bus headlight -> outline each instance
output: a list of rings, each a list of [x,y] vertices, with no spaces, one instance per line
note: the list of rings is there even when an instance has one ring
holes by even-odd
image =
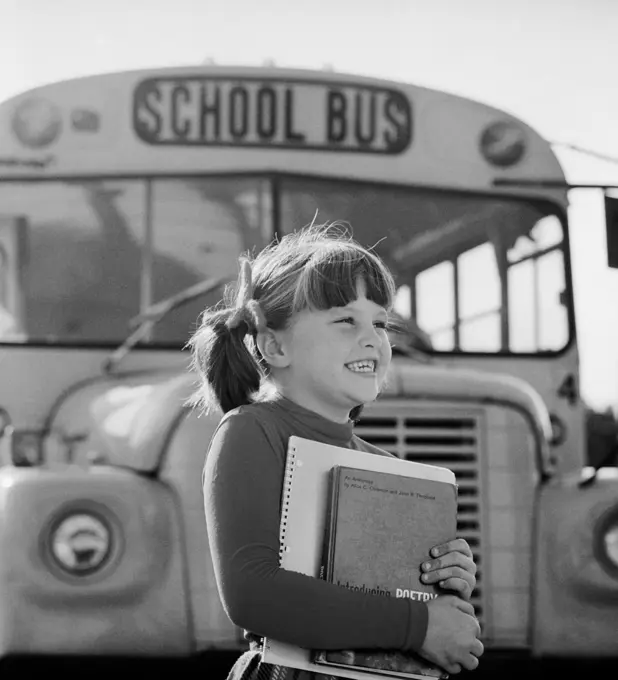
[[[49,537],[49,551],[55,563],[66,573],[72,576],[87,576],[99,571],[109,560],[112,550],[112,530],[108,522],[102,517],[90,512],[82,512],[74,511],[64,515],[52,525]]]
[[[603,566],[605,570],[614,577],[618,577],[618,508],[614,507],[601,518],[596,532],[595,549],[596,557]]]

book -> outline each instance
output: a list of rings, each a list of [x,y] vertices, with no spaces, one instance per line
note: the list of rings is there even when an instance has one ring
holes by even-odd
[[[293,436],[289,439],[282,493],[282,506],[279,535],[280,542],[279,561],[282,568],[319,578],[322,560],[331,468],[338,465],[376,472],[388,472],[428,480],[434,480],[456,485],[455,473],[445,468],[333,446]],[[384,673],[350,667],[328,666],[315,663],[312,650],[301,648],[278,640],[264,638],[262,658],[265,663],[290,667],[357,680],[367,680],[373,676],[384,678]]]
[[[321,577],[340,586],[383,597],[409,598],[419,601],[427,601],[438,596],[441,590],[436,585],[422,583],[420,564],[429,559],[431,547],[455,538],[457,521],[457,487],[452,483],[336,465],[330,471],[330,491],[326,513]],[[412,653],[376,650],[322,650],[314,652],[313,659],[318,664],[368,669],[399,677],[449,677],[445,671]]]

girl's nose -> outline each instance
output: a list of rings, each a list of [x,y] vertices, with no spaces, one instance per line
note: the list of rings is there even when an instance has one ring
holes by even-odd
[[[373,324],[362,328],[359,340],[363,347],[378,347],[381,343],[381,338],[376,328],[375,328]]]

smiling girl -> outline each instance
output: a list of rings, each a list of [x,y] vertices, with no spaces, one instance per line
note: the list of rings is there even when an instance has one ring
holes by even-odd
[[[209,544],[222,603],[232,623],[244,629],[252,648],[237,661],[229,677],[268,680],[314,680],[322,676],[260,663],[260,638],[268,637],[309,649],[389,649],[415,652],[452,673],[475,668],[483,649],[470,597],[475,585],[476,568],[467,542],[457,538],[432,550],[433,558],[422,565],[410,564],[410,570],[423,571],[423,579],[451,592],[426,603],[364,594],[279,567],[279,528],[281,495],[288,439],[291,435],[383,456],[393,455],[358,438],[352,428],[364,405],[378,398],[392,356],[386,328],[396,289],[391,275],[378,256],[360,246],[335,225],[311,227],[289,235],[262,251],[253,261],[243,258],[238,286],[227,292],[222,306],[203,313],[201,325],[190,341],[194,364],[202,383],[194,403],[206,409],[219,408],[224,414],[211,440],[204,470],[204,498]]]

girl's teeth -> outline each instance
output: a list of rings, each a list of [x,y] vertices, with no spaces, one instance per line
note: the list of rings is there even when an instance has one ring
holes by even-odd
[[[355,372],[373,372],[375,368],[375,362],[356,362],[354,363],[348,364],[348,368]]]

